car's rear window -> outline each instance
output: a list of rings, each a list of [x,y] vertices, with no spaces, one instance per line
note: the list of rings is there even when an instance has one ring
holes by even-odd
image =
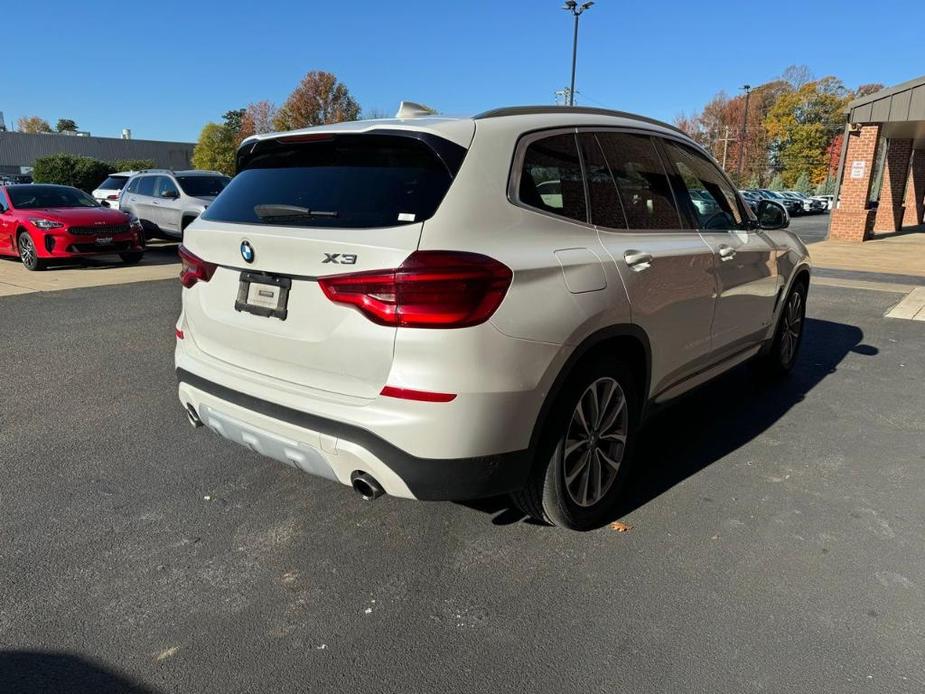
[[[128,179],[128,177],[118,176],[110,176],[98,186],[98,189],[109,190],[121,190],[124,186]]]
[[[203,215],[204,219],[223,222],[296,226],[358,228],[388,227],[419,222],[433,216],[449,187],[455,173],[428,143],[416,137],[364,134],[328,136],[318,140],[300,141],[290,138],[260,142],[246,159],[242,169]],[[441,140],[441,145],[462,150],[457,145]],[[460,164],[463,155],[454,151]]]

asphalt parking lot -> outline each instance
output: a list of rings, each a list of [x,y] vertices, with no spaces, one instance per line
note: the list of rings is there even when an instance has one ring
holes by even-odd
[[[811,289],[806,338],[796,372],[784,384],[761,384],[744,366],[656,417],[646,433],[623,520],[631,530],[576,534],[526,523],[500,498],[472,505],[382,499],[364,504],[350,490],[264,460],[188,424],[176,399],[172,354],[179,293],[176,281],[151,282],[0,298],[4,361],[0,437],[0,692],[350,691],[355,692],[514,691],[911,692],[925,689],[925,503],[925,397],[922,393],[924,323],[882,318],[901,294],[821,286]]]

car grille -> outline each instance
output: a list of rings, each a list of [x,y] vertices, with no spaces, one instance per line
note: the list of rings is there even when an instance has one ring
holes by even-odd
[[[77,235],[105,235],[107,236],[129,232],[130,228],[128,224],[123,224],[119,225],[103,225],[88,227],[83,227],[75,226],[69,227],[68,231],[72,234]]]

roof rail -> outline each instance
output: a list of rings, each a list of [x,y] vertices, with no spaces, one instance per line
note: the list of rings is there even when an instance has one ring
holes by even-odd
[[[682,130],[670,124],[648,117],[633,113],[602,108],[571,106],[542,105],[532,106],[527,105],[494,109],[472,116],[476,120],[508,116],[546,114],[573,114],[600,115],[614,117],[619,117],[637,120],[669,129],[687,136]]]
[[[136,173],[173,173],[173,170],[164,168],[150,168],[148,169],[142,169],[137,171]]]

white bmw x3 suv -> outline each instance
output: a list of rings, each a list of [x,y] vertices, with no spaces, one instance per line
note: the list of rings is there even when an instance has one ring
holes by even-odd
[[[509,493],[525,512],[550,523],[577,529],[595,528],[611,520],[624,485],[634,442],[646,412],[752,357],[779,374],[790,370],[800,344],[809,279],[808,250],[786,227],[790,221],[783,206],[764,200],[754,215],[713,159],[674,127],[636,115],[587,108],[515,107],[459,119],[428,117],[354,122],[250,137],[238,149],[236,177],[187,231],[181,251],[183,296],[175,354],[180,400],[194,426],[202,425],[261,454],[355,488],[364,495],[459,500]]]

